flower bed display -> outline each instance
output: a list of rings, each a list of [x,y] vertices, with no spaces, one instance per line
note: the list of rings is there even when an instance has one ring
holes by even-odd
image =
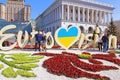
[[[94,64],[104,64],[102,62],[95,59],[89,59],[89,63],[90,62]]]
[[[17,76],[17,74],[12,67],[9,67],[7,68],[2,71],[2,75],[3,75],[8,78],[16,78]]]
[[[62,52],[62,54],[60,54],[50,53],[51,54],[49,55],[50,54],[47,52],[41,54],[46,56],[52,57],[44,61],[43,66],[43,67],[47,68],[47,71],[54,74],[59,75],[64,75],[68,77],[74,78],[78,78],[82,77],[91,78],[98,80],[110,80],[110,78],[106,76],[101,76],[100,74],[96,74],[93,72],[96,72],[106,70],[115,70],[119,69],[115,66],[104,65],[101,61],[98,60],[100,59],[104,60],[102,59],[109,61],[108,57],[109,58],[111,58],[119,61],[120,63],[119,59],[116,58],[115,54],[93,54],[92,56],[91,54],[86,52],[82,53],[82,55],[91,55],[91,56],[92,57],[85,60],[89,60],[87,61],[91,62],[93,63],[88,63],[83,61],[83,59],[79,58],[76,54],[68,52]],[[37,53],[34,55],[42,55],[40,54],[42,53]],[[51,55],[53,56],[49,56]]]
[[[93,57],[91,55],[87,54],[78,54],[78,57],[82,59],[91,59]]]
[[[26,77],[35,77],[36,75],[32,72],[28,72],[34,68],[38,67],[38,66],[37,62],[41,61],[39,59],[43,58],[43,56],[32,56],[29,54],[23,53],[19,53],[21,54],[15,53],[17,54],[0,54],[0,61],[4,63],[10,67],[7,68],[2,70],[2,75],[3,75],[8,78],[16,78],[18,74],[19,75]],[[4,65],[0,64],[0,69],[4,67],[2,66]],[[16,72],[14,69],[14,68],[18,69]]]
[[[4,66],[3,64],[0,64],[0,70],[5,67]]]
[[[94,54],[92,55],[93,59],[100,59],[112,62],[116,64],[120,65],[120,59],[117,59],[114,53],[109,53],[111,54]]]
[[[24,77],[36,77],[36,75],[32,72],[31,72],[24,70],[17,70],[17,74],[18,74]]]

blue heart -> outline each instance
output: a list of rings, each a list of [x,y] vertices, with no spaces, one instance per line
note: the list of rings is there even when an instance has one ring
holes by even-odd
[[[58,37],[74,37],[78,36],[78,28],[77,28],[74,26],[70,27],[67,31],[64,27],[62,28],[58,31]]]

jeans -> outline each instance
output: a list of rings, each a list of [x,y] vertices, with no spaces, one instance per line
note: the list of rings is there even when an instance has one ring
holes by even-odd
[[[106,52],[108,49],[108,42],[104,42],[103,45],[103,52]]]
[[[39,50],[40,52],[40,48],[41,42],[40,41],[36,41],[35,44],[35,52],[38,48]],[[38,47],[36,46],[39,45]]]

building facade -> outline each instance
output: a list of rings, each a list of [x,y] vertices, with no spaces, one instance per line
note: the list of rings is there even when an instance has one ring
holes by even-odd
[[[7,4],[6,5],[4,4],[0,4],[0,18],[4,19],[8,21],[17,22],[21,22],[30,21],[31,7],[28,5],[24,5],[24,0],[7,0]]]
[[[45,30],[47,32],[49,31],[53,33],[54,35],[55,30],[60,27],[68,27],[72,25],[80,27],[81,31],[84,33],[93,33],[93,31],[95,28],[96,24],[98,24],[102,32],[107,28],[107,24],[109,24],[109,22],[111,19],[114,7],[110,5],[106,4],[99,3],[92,0],[55,0],[55,2],[49,7],[40,15],[36,18],[36,23],[37,27],[39,27],[41,29]],[[42,22],[42,26],[41,24]]]

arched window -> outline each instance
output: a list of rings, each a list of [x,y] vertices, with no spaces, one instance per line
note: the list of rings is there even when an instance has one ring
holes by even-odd
[[[84,27],[82,26],[80,26],[81,33],[84,33]]]
[[[73,25],[68,25],[68,28],[72,26]]]
[[[93,28],[91,27],[88,28],[88,33],[93,33]]]

